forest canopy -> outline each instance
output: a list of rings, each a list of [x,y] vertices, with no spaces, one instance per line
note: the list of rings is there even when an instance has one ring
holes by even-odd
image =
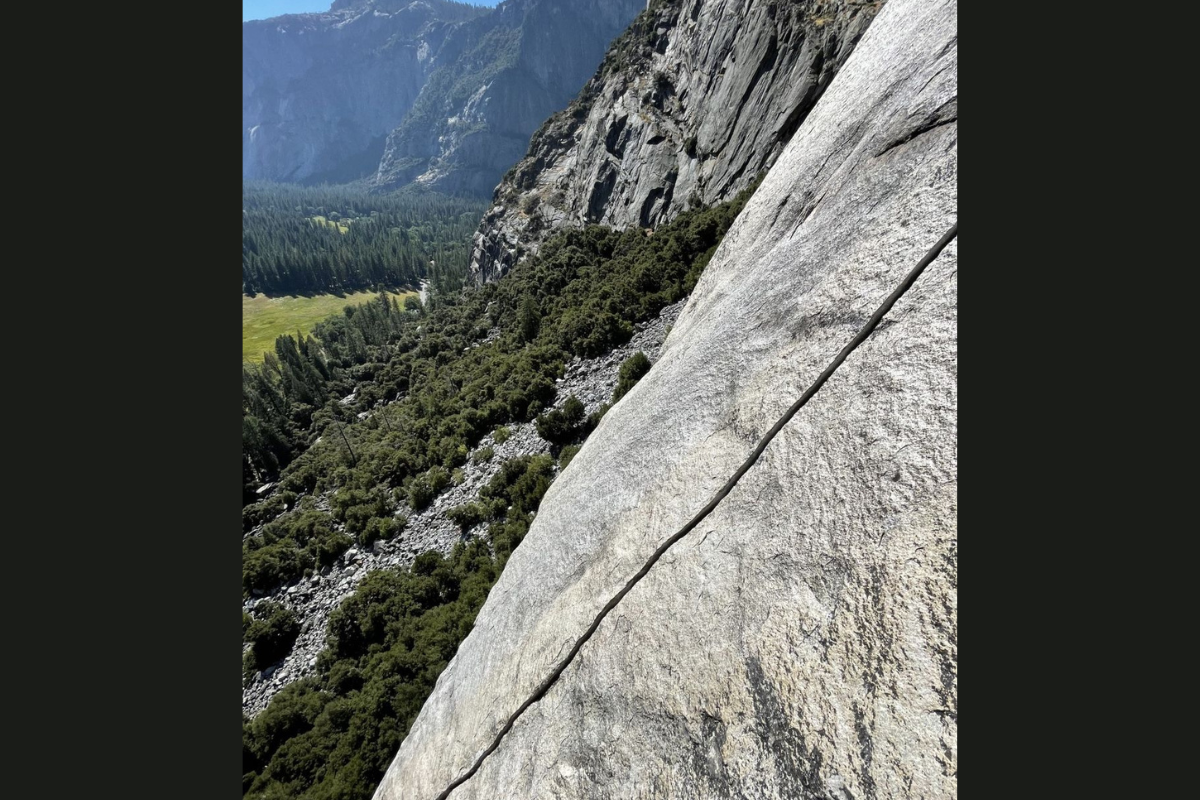
[[[277,295],[349,292],[386,287],[412,286],[426,277],[438,292],[459,291],[466,275],[472,235],[487,205],[478,198],[455,197],[412,188],[389,194],[373,194],[354,186],[305,186],[264,182],[243,182],[243,293]]]

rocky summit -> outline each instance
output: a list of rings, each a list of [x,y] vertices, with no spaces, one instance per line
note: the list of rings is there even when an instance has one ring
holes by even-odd
[[[400,748],[375,798],[432,800],[463,776],[450,798],[949,797],[957,796],[957,438],[956,433],[957,240],[950,243],[868,338],[768,445],[761,458],[697,528],[666,551],[604,619],[542,696],[525,709],[491,752],[496,735],[586,632],[601,610],[650,560],[655,550],[713,497],[760,440],[957,218],[957,6],[953,0],[889,0],[803,120],[708,264],[650,372],[614,407],[548,491],[532,524]],[[730,146],[729,126],[762,122],[743,108],[736,116],[695,128],[697,153]],[[717,81],[717,72],[678,76],[662,94],[664,110],[688,88]],[[695,24],[717,5],[703,2],[680,9]],[[620,134],[612,147],[649,144]],[[594,191],[585,183],[572,189],[576,200]],[[714,37],[689,46],[721,49]],[[599,218],[618,219],[604,203]]]

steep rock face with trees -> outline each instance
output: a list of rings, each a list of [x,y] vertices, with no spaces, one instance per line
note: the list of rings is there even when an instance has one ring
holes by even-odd
[[[952,797],[957,795],[956,240],[951,242],[866,340],[773,440],[758,461],[702,524],[664,553],[605,618],[541,697],[524,710],[492,751],[493,739],[579,640],[606,603],[649,562],[654,551],[714,496],[763,436],[957,218],[957,10],[955,0],[890,0],[780,156],[709,262],[654,366],[611,410],[543,498],[538,514],[411,729],[375,798],[435,798],[486,753],[479,768],[450,793],[450,799],[649,797]]]
[[[643,0],[506,0],[491,14],[459,27],[450,38],[416,106],[399,127],[389,135],[375,180],[378,185],[391,187],[413,182],[445,192],[465,192],[487,196],[505,171],[527,151],[530,136],[546,118],[574,98],[603,57],[606,48],[644,6]]]
[[[739,192],[774,162],[850,53],[882,3],[823,0],[792,2],[745,0],[655,0],[609,50],[599,70],[571,105],[547,121],[535,134],[527,153],[496,188],[494,204],[476,234],[471,267],[478,281],[495,280],[558,228],[596,222],[620,228],[636,225],[649,229],[689,207],[719,203]]]

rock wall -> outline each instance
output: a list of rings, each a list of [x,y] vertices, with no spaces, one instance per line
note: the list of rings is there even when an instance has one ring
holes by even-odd
[[[620,228],[635,225],[652,228],[690,206],[715,204],[731,198],[773,163],[853,49],[881,4],[833,0],[766,2],[759,0],[658,0],[611,47],[599,71],[570,106],[547,121],[533,137],[526,155],[496,188],[495,203],[482,222],[474,244],[471,267],[478,281],[495,280],[558,228],[596,222]]]
[[[772,442],[761,458],[703,524],[668,551],[603,622],[544,697],[527,709],[474,776],[453,791],[452,798],[955,797],[957,793],[957,323],[957,241],[948,246],[869,338]],[[432,799],[469,767],[604,606],[662,543],[713,496],[770,427],[851,338],[874,309],[957,218],[957,6],[953,0],[890,0],[787,147],[718,249],[648,375],[612,409],[543,499],[538,515],[406,738],[374,797]]]
[[[526,152],[530,136],[550,114],[568,104],[592,74],[609,44],[644,6],[644,0],[504,0],[494,10],[432,0],[358,0],[335,3],[327,13],[291,15],[243,23],[243,179],[343,182],[365,177],[386,190],[414,182],[439,191],[487,196],[505,171]]]
[[[486,196],[504,173],[527,151],[530,136],[545,119],[574,98],[601,60],[609,44],[644,6],[644,0],[506,0],[490,15],[457,28],[439,58],[439,66],[410,115],[388,137],[375,179],[376,186],[391,187],[412,183],[447,192],[464,192]]]
[[[344,181],[375,173],[386,135],[399,124],[416,99],[434,63],[434,58],[456,18],[464,16],[462,9],[446,9],[445,3],[419,1],[410,3],[380,3],[336,4],[329,13],[292,15],[243,23],[242,75],[243,135],[243,178],[294,181],[317,180]]]

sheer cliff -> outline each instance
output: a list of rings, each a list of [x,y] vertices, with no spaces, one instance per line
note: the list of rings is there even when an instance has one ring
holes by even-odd
[[[654,561],[654,551],[714,496],[771,427],[957,218],[957,8],[954,0],[890,0],[792,137],[715,253],[649,373],[614,407],[548,491],[533,523],[410,731],[375,797],[392,798],[881,797],[957,796],[957,240],[945,248],[866,340],[769,444],[759,460],[701,524]],[[600,617],[608,601],[639,574],[632,590]],[[552,681],[544,683],[578,643],[579,649]]]
[[[434,65],[436,55],[456,24],[489,11],[437,0],[400,2],[375,1],[335,4],[329,13],[291,15],[243,23],[242,75],[243,139],[243,178],[294,181],[346,181],[375,172],[387,134],[400,123],[417,98]]]
[[[473,247],[472,269],[479,281],[495,280],[558,228],[596,222],[622,228],[633,225],[650,228],[690,206],[709,205],[731,198],[772,164],[851,52],[881,4],[831,0],[788,2],[752,0],[655,0],[610,48],[599,70],[569,107],[549,119],[534,135],[527,153],[496,188],[495,203],[482,222]]]
[[[644,0],[506,0],[492,14],[458,27],[437,59],[439,63],[413,109],[400,126],[389,135],[375,179],[378,185],[388,187],[413,183],[448,192],[467,192],[487,196],[507,169],[526,153],[530,136],[546,118],[572,100],[603,58],[606,48],[644,6]]]
[[[606,48],[644,6],[644,0],[506,0],[493,9],[435,0],[338,0],[327,13],[293,15],[243,23],[243,179],[343,182],[369,176],[379,188],[394,188],[413,182],[446,192],[488,195],[508,168],[524,154],[531,134],[552,113],[568,104],[600,63]]]

